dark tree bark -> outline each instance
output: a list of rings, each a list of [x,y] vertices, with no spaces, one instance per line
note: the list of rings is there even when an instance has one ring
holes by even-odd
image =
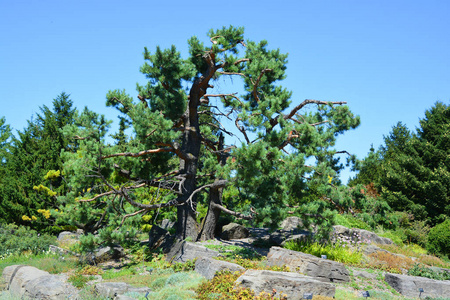
[[[179,197],[178,201],[183,204],[177,207],[177,216],[176,237],[182,239],[191,238],[196,241],[199,233],[198,226],[196,219],[196,196],[191,197],[197,187],[196,178],[199,157],[201,145],[201,134],[200,130],[198,108],[200,104],[200,100],[206,93],[206,91],[209,86],[209,82],[216,70],[214,59],[210,53],[207,53],[203,56],[208,66],[205,72],[198,78],[194,82],[190,90],[188,106],[184,116],[184,131],[182,145],[182,151],[186,154],[186,158],[180,162],[180,172],[185,178],[183,194]],[[186,201],[190,198],[192,200]]]

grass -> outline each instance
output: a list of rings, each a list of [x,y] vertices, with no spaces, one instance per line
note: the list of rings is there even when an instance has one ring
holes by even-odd
[[[321,257],[322,255],[326,255],[328,259],[347,264],[354,265],[359,265],[361,262],[363,257],[362,253],[340,244],[322,244],[317,242],[303,241],[289,241],[285,244],[285,248],[296,251],[298,251],[314,255],[314,256]]]
[[[18,265],[20,264],[32,266],[37,268],[48,272],[52,274],[65,273],[76,268],[78,262],[77,258],[70,256],[60,256],[60,255],[48,252],[36,255],[35,255],[30,252],[26,252],[24,253],[11,255],[1,260],[0,261],[0,273],[2,273],[4,268],[11,265]]]

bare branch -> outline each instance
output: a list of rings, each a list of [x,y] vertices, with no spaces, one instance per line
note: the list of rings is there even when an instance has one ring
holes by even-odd
[[[211,203],[211,206],[215,208],[219,209],[225,213],[229,214],[237,218],[248,220],[250,220],[254,218],[250,215],[245,215],[241,213],[230,210],[221,205],[215,203]]]
[[[144,212],[148,210],[145,209],[142,209],[133,213],[128,214],[123,216],[120,226],[117,228],[116,229],[116,230],[121,227],[123,226],[124,221],[128,218]]]
[[[216,189],[225,187],[228,182],[227,180],[218,180],[211,184],[205,185],[198,188],[192,192],[192,193],[186,201],[187,202],[192,202],[192,200],[195,194],[207,188],[214,188]]]
[[[239,131],[243,134],[245,139],[248,144],[250,144],[251,143],[246,133],[245,129],[241,126],[239,125],[239,121],[242,119],[238,118],[235,120],[235,124]]]
[[[172,148],[161,148],[157,149],[153,149],[141,151],[137,153],[128,152],[111,154],[110,155],[102,156],[101,159],[105,159],[107,158],[123,156],[130,157],[139,157],[144,155],[157,153],[166,152],[172,152],[175,150]]]
[[[260,102],[259,95],[258,97],[257,89],[261,80],[263,75],[267,72],[270,72],[274,70],[270,69],[263,69],[260,74],[258,78],[257,79],[256,83],[254,83],[253,91],[253,95],[256,101],[259,102]]]
[[[331,104],[336,105],[340,105],[347,104],[347,102],[337,102],[323,101],[317,100],[307,99],[293,109],[288,115],[284,116],[284,119],[288,119],[292,118],[297,111],[301,109],[305,106],[309,104],[326,105]]]

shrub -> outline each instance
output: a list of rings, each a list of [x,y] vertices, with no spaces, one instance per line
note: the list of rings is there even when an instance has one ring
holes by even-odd
[[[335,221],[336,225],[340,225],[344,226],[348,228],[356,228],[368,230],[371,230],[371,227],[366,223],[362,220],[349,214],[336,214],[335,217]]]
[[[434,254],[437,254],[445,256],[450,256],[450,219],[447,220],[431,229],[429,233],[428,238],[427,250]]]
[[[412,268],[408,270],[408,275],[424,277],[437,280],[450,280],[450,272],[448,271],[441,271],[443,272],[436,271],[430,268],[428,268],[421,264],[415,264]]]
[[[22,226],[1,224],[0,227],[0,256],[6,256],[12,254],[19,254],[26,251],[30,251],[34,254],[42,253],[48,250],[50,244],[55,244],[56,238],[51,236],[47,234],[41,234],[27,227]]]

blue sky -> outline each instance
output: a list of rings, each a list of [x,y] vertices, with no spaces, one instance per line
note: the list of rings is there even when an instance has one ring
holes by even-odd
[[[293,106],[308,98],[329,101],[347,101],[352,111],[361,117],[362,123],[359,128],[340,137],[336,148],[354,153],[363,158],[372,144],[377,148],[398,120],[404,122],[411,130],[416,128],[425,111],[438,101],[450,104],[450,1],[391,1],[380,0],[374,1],[264,1],[220,1],[210,2],[164,1],[45,1],[0,0],[0,113],[15,130],[22,130],[33,114],[37,113],[42,105],[51,106],[52,100],[63,91],[70,94],[78,110],[86,106],[115,120],[117,112],[105,106],[105,94],[112,89],[126,89],[134,98],[136,82],[144,83],[145,79],[138,69],[144,63],[142,54],[145,46],[151,51],[158,45],[165,48],[173,44],[183,53],[187,51],[186,40],[194,34],[203,40],[209,28],[218,28],[225,25],[244,26],[246,38],[257,41],[265,38],[271,47],[289,53],[288,76],[283,85],[293,91]],[[343,176],[344,182],[349,175],[346,171]]]

